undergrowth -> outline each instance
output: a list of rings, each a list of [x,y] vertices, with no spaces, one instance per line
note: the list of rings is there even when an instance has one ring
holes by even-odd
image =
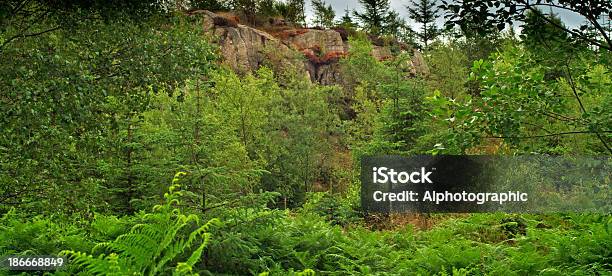
[[[310,195],[309,202],[299,211],[269,209],[264,199],[257,205],[229,209],[204,215],[186,214],[175,206],[180,195],[176,182],[166,196],[166,203],[156,207],[152,213],[143,212],[131,217],[116,218],[97,215],[88,227],[80,228],[66,220],[59,222],[47,218],[29,224],[11,212],[1,219],[0,248],[3,254],[64,254],[69,257],[69,266],[57,275],[85,273],[103,275],[182,275],[187,274],[212,275],[218,274],[241,275],[440,275],[607,275],[612,269],[612,218],[608,215],[586,214],[544,214],[540,215],[474,214],[466,216],[448,216],[429,230],[423,231],[416,230],[409,224],[399,229],[378,231],[370,229],[363,221],[340,223],[358,217],[338,215],[351,209],[347,206],[334,206],[331,195]],[[200,223],[205,217],[220,214],[219,218]],[[43,228],[46,236],[31,238]],[[348,210],[332,211],[339,208]]]

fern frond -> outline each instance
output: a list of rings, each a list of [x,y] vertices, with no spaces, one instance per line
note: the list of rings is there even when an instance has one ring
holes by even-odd
[[[96,275],[126,275],[130,272],[128,270],[124,270],[125,266],[120,263],[117,255],[113,253],[107,256],[102,254],[97,257],[84,253],[72,251],[63,251],[59,254],[67,257],[72,260],[70,261],[74,264],[85,267],[89,273]]]
[[[185,262],[177,262],[178,266],[174,270],[174,275],[193,275],[192,268],[201,258],[202,253],[210,239],[210,234],[206,232],[212,225],[220,223],[216,218],[201,226],[199,217],[195,215],[184,215],[179,208],[172,206],[179,204],[180,191],[179,177],[185,173],[178,173],[173,180],[173,184],[165,195],[167,203],[153,207],[153,213],[139,213],[144,222],[134,225],[129,232],[118,236],[114,241],[100,243],[95,246],[92,252],[104,251],[97,257],[79,252],[67,251],[63,253],[70,257],[76,265],[84,268],[90,273],[96,275],[128,275],[134,273],[152,275],[158,275],[169,271],[168,264],[174,262],[178,256],[189,250],[194,243],[201,239],[200,245],[193,251]],[[191,231],[188,235],[184,235],[185,229],[189,229],[195,225],[197,230]]]

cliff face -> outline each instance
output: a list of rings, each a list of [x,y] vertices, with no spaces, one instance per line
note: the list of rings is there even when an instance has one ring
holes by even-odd
[[[284,30],[274,36],[266,32],[244,25],[239,24],[234,20],[208,11],[201,10],[190,13],[193,16],[203,16],[203,27],[206,32],[216,38],[225,62],[233,69],[239,72],[253,71],[263,65],[268,65],[284,67],[291,66],[311,79],[324,85],[332,85],[340,82],[342,77],[340,72],[339,59],[347,55],[349,50],[348,42],[336,30],[296,29]],[[412,74],[427,73],[428,71],[422,57],[418,51],[414,51],[412,62]],[[380,60],[391,57],[391,50],[386,47],[374,46],[373,56]]]

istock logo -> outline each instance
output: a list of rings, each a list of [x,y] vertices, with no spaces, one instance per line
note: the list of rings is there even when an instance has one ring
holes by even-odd
[[[380,155],[378,156],[366,156],[361,159],[361,206],[364,211],[370,213],[457,213],[490,212],[525,213],[572,212],[582,211],[608,214],[610,209],[609,197],[610,189],[602,189],[609,181],[612,157],[567,157],[533,156],[437,155],[418,155],[414,156]],[[571,179],[569,183],[562,179]],[[559,185],[564,185],[562,190]]]
[[[426,171],[425,167],[421,167],[419,171],[408,172],[404,171],[397,172],[393,169],[389,169],[386,167],[373,167],[373,183],[377,184],[380,183],[384,184],[390,181],[391,183],[395,184],[399,183],[403,184],[410,183],[434,183],[428,177],[433,173],[430,171]]]

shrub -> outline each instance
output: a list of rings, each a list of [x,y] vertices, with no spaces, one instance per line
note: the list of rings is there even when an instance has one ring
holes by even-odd
[[[358,222],[362,219],[359,212],[354,209],[343,197],[325,192],[318,192],[316,193],[309,193],[306,202],[302,208],[302,212],[310,213],[309,212],[315,213],[323,217],[333,225],[347,226]]]
[[[67,219],[62,219],[58,217],[44,217],[40,216],[29,218],[19,216],[14,209],[0,218],[0,256],[16,254],[39,255],[50,255],[59,253],[59,248],[74,248],[80,250],[90,250],[95,244],[88,239],[84,229],[75,224],[67,222]]]
[[[515,216],[513,217],[503,218],[501,221],[501,227],[506,234],[510,237],[512,238],[516,237],[520,235],[526,235],[527,233],[526,229],[527,225],[525,220],[519,216]]]
[[[349,35],[349,30],[345,28],[339,27],[338,28],[334,28],[333,30],[339,33],[343,42],[344,42],[348,41],[350,34]]]
[[[385,46],[385,41],[382,37],[374,35],[369,34],[368,37],[368,38],[373,45],[378,46]]]
[[[238,27],[238,23],[239,21],[237,19],[220,16],[216,16],[218,17],[213,17],[213,22],[215,26],[226,27]]]

